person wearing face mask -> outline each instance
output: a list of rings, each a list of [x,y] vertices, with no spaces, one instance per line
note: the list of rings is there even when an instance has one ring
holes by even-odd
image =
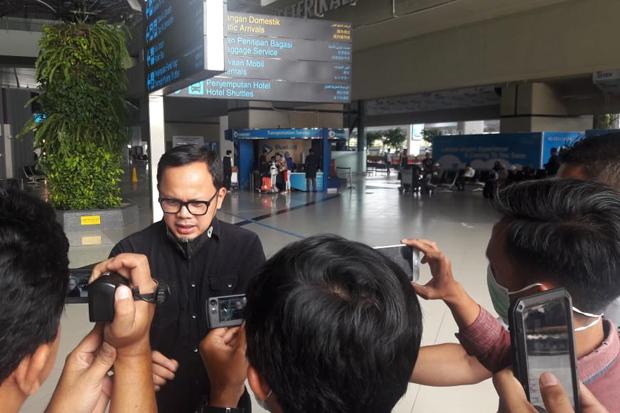
[[[572,295],[578,372],[579,378],[611,413],[620,412],[620,362],[620,342],[616,325],[603,317],[602,311],[620,292],[620,280],[617,275],[620,264],[620,198],[614,190],[602,184],[572,180],[547,179],[516,184],[500,192],[495,207],[502,217],[494,227],[487,249],[488,269],[485,276],[494,307],[501,319],[507,320],[510,303],[520,297],[563,286]],[[424,252],[424,259],[430,266],[433,278],[427,285],[414,285],[419,295],[426,299],[443,299],[449,307],[459,327],[457,336],[461,343],[423,347],[411,378],[413,382],[430,385],[445,386],[476,383],[509,366],[512,361],[510,335],[501,322],[474,301],[453,276],[450,262],[434,243],[423,240],[406,240],[407,244]]]
[[[273,413],[389,413],[406,391],[412,366],[416,361],[422,334],[422,313],[417,297],[404,272],[390,259],[368,246],[331,235],[313,237],[288,245],[269,260],[252,282],[248,290],[245,328],[213,330],[201,343],[201,351],[212,385],[212,399],[199,413],[243,413],[234,407],[241,396],[246,378],[260,406]]]
[[[592,136],[579,141],[559,155],[560,167],[557,176],[561,178],[571,178],[599,182],[610,186],[620,192],[620,133],[613,132],[600,136]],[[620,297],[614,300],[604,311],[606,318],[612,320],[616,325],[620,325]]]
[[[224,188],[222,165],[217,154],[203,146],[185,145],[174,148],[163,155],[158,164],[157,176],[160,204],[164,214],[163,220],[155,223],[143,230],[120,241],[111,252],[111,257],[123,252],[141,253],[148,257],[152,273],[170,287],[170,295],[165,303],[157,306],[150,333],[154,378],[159,412],[192,413],[209,397],[209,381],[199,355],[199,343],[208,333],[205,306],[208,298],[245,293],[248,283],[264,262],[265,258],[261,242],[256,234],[234,225],[219,221],[216,216],[228,191]],[[249,396],[241,401],[242,406],[249,406]]]

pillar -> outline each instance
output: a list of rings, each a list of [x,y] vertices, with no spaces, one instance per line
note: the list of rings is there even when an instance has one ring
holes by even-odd
[[[550,84],[539,82],[522,82],[518,83],[512,83],[502,88],[502,92],[500,112],[501,117],[500,124],[501,133],[524,132],[561,131],[581,131],[592,128],[592,116],[577,116],[571,115],[562,99]]]

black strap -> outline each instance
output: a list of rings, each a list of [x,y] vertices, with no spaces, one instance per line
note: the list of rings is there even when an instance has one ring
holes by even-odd
[[[168,285],[164,283],[160,283],[158,280],[154,279],[156,286],[156,290],[152,293],[140,294],[139,290],[136,286],[132,290],[134,300],[139,300],[155,304],[163,304],[167,299],[170,294],[170,289]]]

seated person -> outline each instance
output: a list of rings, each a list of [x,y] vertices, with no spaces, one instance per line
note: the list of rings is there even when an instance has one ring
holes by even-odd
[[[599,182],[610,186],[620,193],[620,133],[615,132],[600,136],[590,137],[579,141],[567,150],[560,153],[560,167],[557,176],[561,178],[571,178]],[[620,325],[620,298],[616,298],[604,311],[606,318],[612,320],[616,325]]]
[[[456,182],[456,186],[458,190],[463,191],[465,188],[465,184],[468,182],[472,182],[474,179],[476,172],[476,170],[468,163],[465,168],[460,174]]]
[[[26,398],[36,393],[54,366],[59,345],[59,325],[69,281],[68,258],[68,242],[50,206],[21,192],[0,190],[0,290],[4,293],[0,305],[0,405],[3,413],[18,412]],[[112,323],[95,327],[66,359],[64,370],[46,412],[51,413],[104,411],[111,395],[110,412],[141,411],[146,412],[156,411],[151,368],[148,332],[154,309],[154,305],[143,302],[134,302],[130,289],[123,287],[117,290],[115,307],[116,317]],[[129,278],[133,286],[138,287],[142,293],[150,293],[154,286],[146,259],[140,256],[125,254],[99,265],[96,271],[114,270]],[[114,367],[115,375],[108,378],[108,371]]]
[[[558,287],[565,287],[572,296],[577,360],[580,379],[611,412],[620,412],[620,363],[616,362],[620,354],[620,339],[612,322],[602,317],[602,311],[620,292],[620,280],[617,275],[620,264],[620,198],[616,192],[604,185],[573,180],[547,180],[518,183],[499,193],[496,208],[502,217],[495,226],[487,250],[489,264],[487,278],[490,293],[496,312],[506,321],[511,299]],[[509,333],[498,320],[474,301],[453,277],[450,263],[433,242],[408,240],[408,244],[422,250],[434,276],[428,284],[414,286],[424,299],[443,299],[451,310],[460,328],[458,337],[463,346],[448,344],[423,348],[412,377],[413,382],[431,385],[454,385],[478,382],[509,366],[512,360]]]
[[[390,260],[370,247],[334,236],[316,236],[288,245],[268,261],[248,289],[245,330],[213,330],[200,345],[212,386],[211,406],[205,412],[236,405],[243,392],[245,373],[259,403],[271,412],[354,413],[389,413],[406,391],[408,378],[416,361],[422,330],[420,306],[404,272]],[[248,368],[245,356],[245,337],[247,333]]]

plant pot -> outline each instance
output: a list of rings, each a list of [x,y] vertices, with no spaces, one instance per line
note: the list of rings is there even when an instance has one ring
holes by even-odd
[[[135,225],[139,220],[139,212],[137,204],[124,203],[120,208],[85,210],[56,210],[56,217],[58,222],[62,225],[65,232],[70,239],[73,233],[77,233],[94,232],[108,230],[121,230],[130,225]]]

